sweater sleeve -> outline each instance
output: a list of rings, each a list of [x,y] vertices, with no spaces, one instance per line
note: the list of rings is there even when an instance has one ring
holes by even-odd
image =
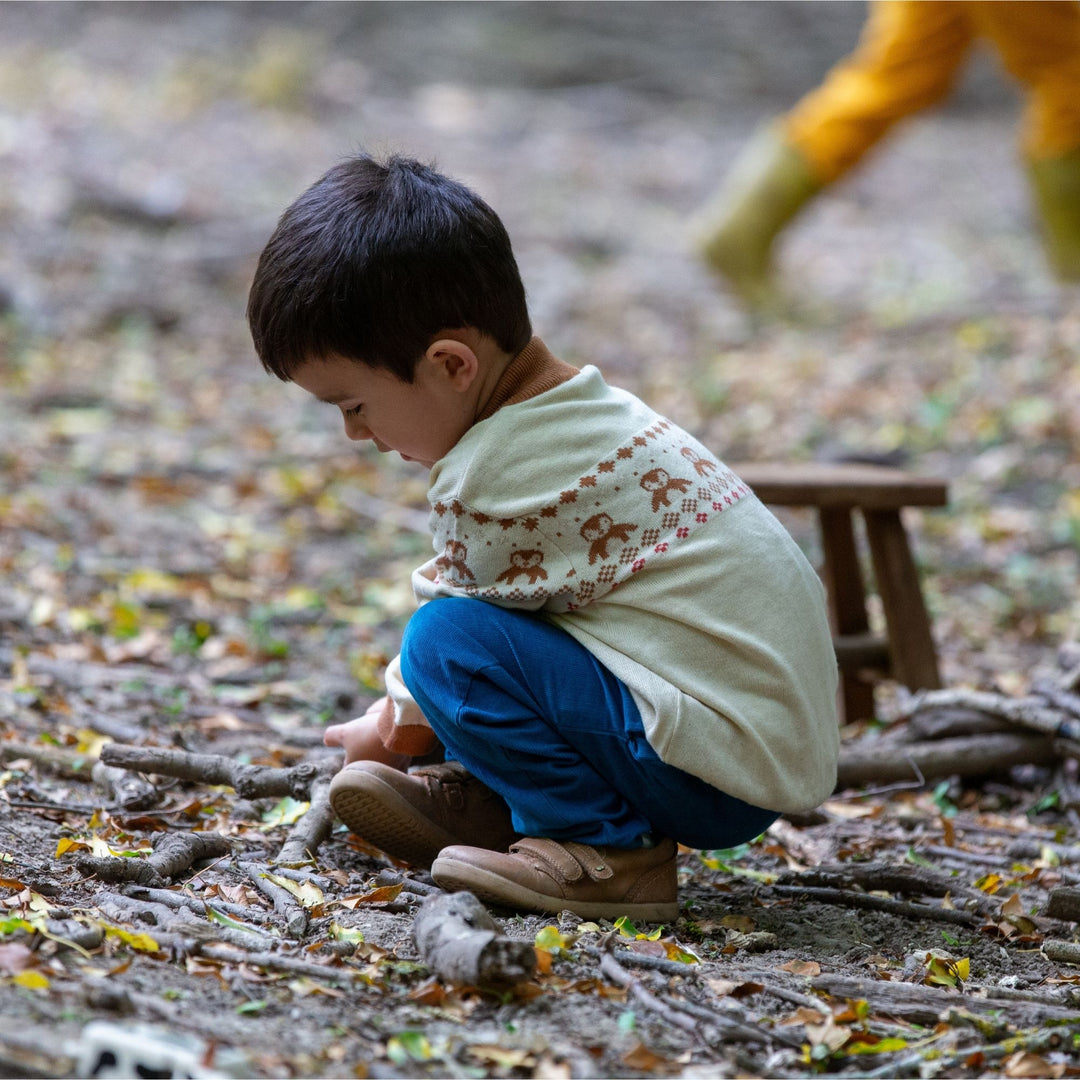
[[[387,748],[398,753],[414,756],[421,756],[434,750],[438,742],[437,738],[420,709],[404,684],[400,672],[400,656],[393,659],[386,669],[385,680],[387,695],[386,703],[377,721],[378,734]]]

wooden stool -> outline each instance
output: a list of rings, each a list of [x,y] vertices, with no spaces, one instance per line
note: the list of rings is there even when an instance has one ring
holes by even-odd
[[[765,504],[817,508],[824,560],[822,575],[827,592],[841,682],[843,723],[874,716],[873,678],[888,675],[912,689],[941,687],[937,657],[917,569],[900,515],[904,506],[944,506],[947,501],[947,482],[937,479],[914,476],[897,469],[861,464],[794,463],[753,463],[730,465]],[[864,584],[859,565],[853,526],[853,509],[861,510],[877,589],[885,617],[886,637],[870,634]]]

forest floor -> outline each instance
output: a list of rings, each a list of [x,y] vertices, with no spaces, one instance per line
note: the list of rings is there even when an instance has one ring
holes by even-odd
[[[688,223],[753,127],[790,103],[856,40],[862,4],[0,4],[0,809],[0,1075],[135,1075],[100,1063],[134,1037],[147,1075],[526,1077],[698,1076],[1080,1076],[1075,888],[1080,881],[1075,744],[1033,736],[987,775],[957,768],[840,788],[815,814],[785,819],[739,851],[680,853],[681,915],[670,926],[640,927],[493,912],[505,936],[536,945],[536,971],[515,985],[460,986],[434,975],[412,935],[432,883],[315,815],[335,755],[320,745],[324,724],[359,714],[374,697],[413,605],[407,572],[428,554],[424,474],[348,445],[332,415],[261,371],[246,334],[243,306],[256,255],[283,207],[333,162],[362,145],[426,157],[476,187],[504,217],[516,244],[537,330],[564,360],[595,364],[734,461],[869,458],[949,480],[949,506],[908,516],[948,690],[989,692],[1004,712],[1042,700],[1075,720],[1080,612],[1080,295],[1055,283],[1045,268],[1014,143],[1019,105],[988,61],[978,61],[949,108],[918,119],[803,216],[781,252],[792,314],[763,324],[748,318],[701,269],[687,241]],[[905,694],[883,682],[876,722],[844,728],[844,746],[903,758],[920,738]],[[130,771],[104,765],[109,745],[180,756]],[[794,511],[782,519],[817,560],[811,519]]]

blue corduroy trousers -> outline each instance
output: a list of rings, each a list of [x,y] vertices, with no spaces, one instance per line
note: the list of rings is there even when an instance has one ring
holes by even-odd
[[[539,615],[468,598],[441,598],[426,603],[410,619],[402,641],[401,666],[403,680],[451,757],[503,797],[511,809],[515,828],[524,835],[628,848],[664,835],[695,849],[729,848],[758,836],[779,816],[776,812],[753,806],[663,762],[647,741],[639,711],[628,689],[569,634]]]

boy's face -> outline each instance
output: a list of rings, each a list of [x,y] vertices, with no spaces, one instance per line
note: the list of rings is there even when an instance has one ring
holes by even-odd
[[[460,396],[439,364],[425,356],[418,364],[414,383],[406,383],[390,372],[341,357],[306,362],[293,375],[293,382],[320,400],[335,405],[341,410],[347,437],[355,441],[371,440],[380,452],[396,451],[404,460],[419,462],[429,469],[452,448],[470,426],[472,420]]]

